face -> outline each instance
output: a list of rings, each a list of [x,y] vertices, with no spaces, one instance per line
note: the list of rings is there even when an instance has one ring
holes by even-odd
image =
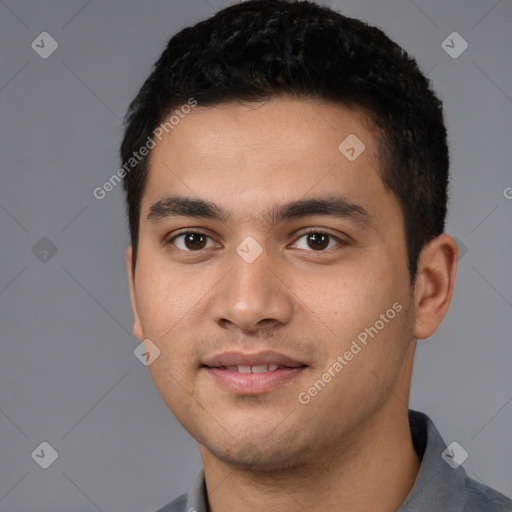
[[[142,202],[138,254],[135,275],[129,272],[135,322],[134,331],[139,340],[149,339],[161,353],[148,367],[157,389],[173,414],[200,444],[201,454],[242,467],[278,468],[299,463],[333,450],[378,416],[407,399],[416,312],[410,284],[401,208],[393,194],[383,186],[375,133],[359,113],[329,102],[279,99],[257,104],[228,104],[210,108],[197,107],[157,144],[151,153],[149,177]],[[131,270],[131,250],[127,254]]]

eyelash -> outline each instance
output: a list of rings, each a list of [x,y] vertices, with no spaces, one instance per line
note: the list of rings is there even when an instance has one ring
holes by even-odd
[[[310,234],[319,234],[328,236],[330,239],[334,239],[337,243],[337,246],[347,245],[348,243],[337,236],[325,231],[313,228],[309,228],[307,231],[302,233],[296,240],[293,244],[295,245],[297,241],[306,236]],[[208,234],[201,231],[189,230],[174,235],[170,238],[165,240],[165,246],[172,245],[175,247],[174,243],[176,239],[182,236],[191,234],[200,235],[204,236],[211,239],[212,238]],[[204,249],[200,249],[196,251],[193,250],[176,248],[178,250],[183,252],[194,253],[199,253],[204,251]],[[333,248],[318,250],[316,251],[312,249],[306,252],[326,252]]]

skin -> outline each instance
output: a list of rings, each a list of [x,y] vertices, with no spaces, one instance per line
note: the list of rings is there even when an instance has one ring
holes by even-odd
[[[415,342],[433,334],[447,312],[452,297],[457,263],[457,243],[445,233],[425,246],[418,261],[418,277],[411,288],[401,209],[394,195],[383,185],[375,132],[360,112],[323,101],[276,98],[258,104],[231,103],[210,108],[196,108],[151,151],[149,178],[142,202],[137,265],[133,276],[131,247],[126,254],[134,321],[134,334],[139,340],[150,339],[162,353],[148,368],[162,399],[187,431],[198,441],[204,467],[210,510],[217,512],[228,510],[246,511],[397,510],[413,486],[420,463],[412,445],[407,416]],[[239,396],[222,389],[201,366],[204,359],[228,350],[255,352],[269,348],[309,365],[295,379],[264,394]],[[328,215],[310,215],[270,225],[264,220],[269,207],[305,198],[325,198],[334,192],[365,208],[371,219],[371,225]],[[365,329],[373,325],[397,301],[403,308],[306,406],[297,400],[299,393],[308,390]],[[210,201],[232,213],[229,221],[181,216],[147,221],[151,206],[169,194]],[[349,161],[337,148],[349,134],[355,134],[367,147],[355,161]],[[248,235],[255,239],[264,252],[249,264],[235,250]],[[206,246],[198,250],[177,236],[187,231],[206,233]],[[340,238],[330,238],[328,247],[320,249],[304,233],[309,228]]]

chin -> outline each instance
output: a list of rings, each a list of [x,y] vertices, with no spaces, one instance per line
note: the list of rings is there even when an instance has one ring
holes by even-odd
[[[227,451],[225,446],[219,449],[210,447],[207,448],[212,455],[226,465],[253,473],[275,474],[280,472],[287,471],[304,466],[309,448],[302,449],[295,444],[289,444],[276,440],[276,444],[279,444],[279,449],[270,445],[270,443],[263,441],[250,441],[237,443],[237,447],[231,446]]]

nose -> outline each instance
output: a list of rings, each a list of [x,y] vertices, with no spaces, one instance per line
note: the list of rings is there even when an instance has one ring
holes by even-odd
[[[216,288],[216,293],[212,300],[211,313],[213,319],[221,328],[241,331],[254,334],[260,331],[271,331],[289,322],[293,312],[293,295],[286,283],[286,277],[282,271],[282,267],[264,250],[255,260],[245,259],[233,250],[231,270],[226,277]]]

